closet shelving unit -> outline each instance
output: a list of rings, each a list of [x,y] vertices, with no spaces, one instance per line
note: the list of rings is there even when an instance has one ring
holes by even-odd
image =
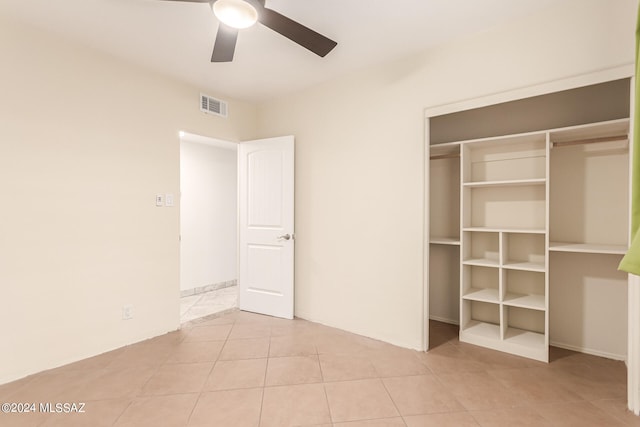
[[[462,220],[461,273],[460,340],[540,360],[546,360],[548,341],[548,282],[546,254],[544,250],[547,232],[546,209],[548,154],[546,132],[538,132],[495,138],[488,138],[461,142],[461,173],[462,178],[461,215]]]
[[[459,256],[449,255],[449,262],[459,262],[459,310],[460,340],[466,342],[546,362],[550,343],[550,301],[554,286],[559,288],[559,299],[568,299],[564,281],[567,270],[581,281],[580,262],[565,263],[560,256],[550,259],[556,252],[608,257],[601,273],[613,282],[622,278],[611,267],[626,251],[628,243],[628,182],[629,178],[628,119],[611,121],[529,133],[438,144],[430,146],[430,250],[442,245],[459,246]],[[619,349],[611,351],[588,347],[592,344],[563,342],[562,332],[569,337],[576,332],[559,328],[561,340],[556,345],[598,354],[615,354]],[[447,198],[459,194],[459,214],[446,209],[454,205]],[[439,291],[446,291],[444,285],[438,283]],[[459,229],[451,226],[457,219]],[[561,310],[556,319],[562,322]],[[448,287],[454,288],[451,278]],[[563,273],[554,274],[554,268]]]

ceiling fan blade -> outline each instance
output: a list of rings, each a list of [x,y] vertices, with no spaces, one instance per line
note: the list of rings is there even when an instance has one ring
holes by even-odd
[[[230,62],[233,60],[238,33],[238,30],[221,23],[220,23],[218,28],[211,60],[211,62]]]
[[[261,8],[259,11],[259,22],[318,55],[322,57],[326,56],[338,43],[285,16],[268,8]]]

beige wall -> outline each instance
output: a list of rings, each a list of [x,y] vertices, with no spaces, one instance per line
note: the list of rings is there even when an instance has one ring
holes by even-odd
[[[179,328],[179,208],[155,208],[155,193],[179,193],[179,130],[236,141],[250,138],[254,135],[255,107],[230,101],[230,118],[226,120],[201,113],[198,108],[199,88],[194,88],[21,25],[0,18],[0,177],[2,200],[0,204],[0,350],[0,383]],[[121,321],[122,305],[133,304],[135,319]]]
[[[576,0],[521,21],[455,42],[396,63],[378,66],[282,99],[262,104],[259,110],[260,130],[263,137],[284,134],[296,134],[296,315],[305,318],[409,347],[420,348],[423,298],[422,255],[423,223],[423,109],[429,107],[516,89],[633,63],[636,0]]]

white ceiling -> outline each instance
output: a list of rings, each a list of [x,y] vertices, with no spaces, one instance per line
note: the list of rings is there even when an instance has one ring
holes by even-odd
[[[153,0],[0,0],[0,13],[71,38],[89,46],[186,81],[214,95],[254,101],[262,100],[304,88],[372,64],[394,60],[451,40],[481,31],[565,0],[267,0],[267,6],[337,41],[339,45],[323,59],[260,24],[240,32],[234,61],[230,63],[209,63],[217,25],[208,4]]]

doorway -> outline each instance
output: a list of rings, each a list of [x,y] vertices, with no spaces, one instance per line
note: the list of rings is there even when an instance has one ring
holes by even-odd
[[[233,310],[238,307],[237,236],[237,188],[237,144],[230,142],[192,134],[180,132],[180,307],[181,323]]]

